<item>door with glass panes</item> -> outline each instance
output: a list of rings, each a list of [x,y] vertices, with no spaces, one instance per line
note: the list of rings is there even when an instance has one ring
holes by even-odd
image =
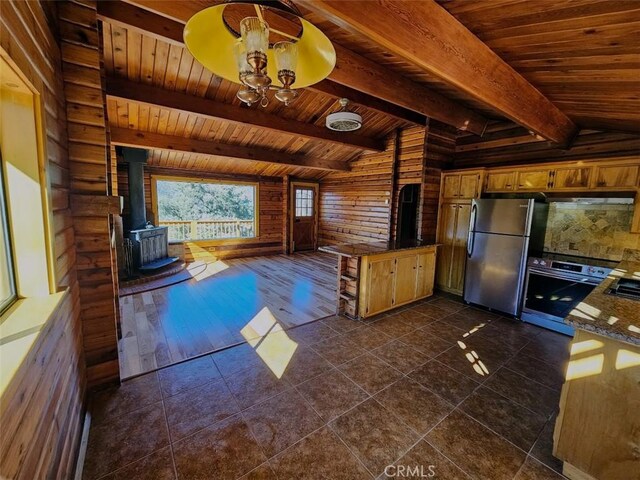
[[[292,193],[292,252],[300,251],[315,250],[316,246],[316,229],[317,207],[317,185],[309,184],[293,184]]]

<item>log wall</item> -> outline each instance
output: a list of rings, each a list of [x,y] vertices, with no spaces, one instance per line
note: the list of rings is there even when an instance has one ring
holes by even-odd
[[[13,479],[72,478],[81,433],[86,385],[83,353],[79,293],[76,271],[75,237],[69,197],[70,171],[64,92],[61,67],[61,51],[56,40],[56,21],[55,4],[47,2],[2,1],[0,7],[0,41],[3,51],[17,66],[40,94],[42,108],[45,155],[45,167],[51,197],[56,284],[60,288],[68,287],[68,294],[49,321],[44,326],[37,340],[5,389],[0,400],[0,477]]]
[[[430,241],[435,240],[441,170],[452,164],[455,145],[455,129],[433,121],[427,127],[417,126],[397,132],[388,138],[386,151],[378,153],[366,154],[351,163],[352,171],[331,174],[320,180],[320,210],[319,245],[361,242],[383,241],[395,238],[400,190],[407,184],[421,184],[421,200],[418,213],[418,233],[420,238]]]
[[[101,36],[99,32],[95,2],[86,0],[79,3],[68,1],[57,3],[60,30],[64,85],[67,108],[71,196],[83,196],[79,203],[99,203],[107,196],[112,195],[112,166],[104,110],[105,101],[102,78]],[[117,340],[117,324],[119,313],[115,252],[110,242],[114,219],[106,212],[75,214],[74,224],[77,254],[77,266],[88,385],[92,386],[119,382],[119,366]]]
[[[587,159],[603,159],[613,157],[640,155],[640,135],[631,133],[609,132],[602,132],[591,130],[582,130],[569,149],[562,149],[545,141],[538,140],[525,129],[511,123],[502,123],[491,126],[483,137],[471,135],[458,137],[454,164],[454,168],[469,168],[508,165],[522,165],[540,162],[561,161],[573,161]]]
[[[184,249],[172,248],[172,252],[181,256],[188,262],[196,260],[210,260],[248,256],[276,254],[283,253],[285,245],[284,240],[284,195],[282,179],[277,177],[257,177],[242,175],[229,175],[197,172],[197,178],[209,178],[213,180],[259,182],[259,233],[256,238],[243,240],[224,240],[188,242],[184,242]],[[145,167],[144,182],[147,219],[155,224],[156,220],[153,214],[151,187],[151,175],[185,177],[194,176],[194,172],[181,170],[155,167]],[[124,200],[123,218],[127,215],[129,210],[128,197],[128,178],[126,165],[118,165],[118,189]]]
[[[364,242],[386,241],[390,234],[390,209],[393,187],[395,148],[395,136],[388,137],[386,151],[366,154],[351,162],[351,171],[334,173],[327,176],[320,181],[319,224],[318,245]]]
[[[425,144],[425,161],[422,184],[422,201],[418,215],[420,226],[421,238],[426,241],[435,242],[438,219],[440,187],[442,170],[451,167],[455,157],[456,135],[456,129],[450,126],[432,120],[427,128]]]

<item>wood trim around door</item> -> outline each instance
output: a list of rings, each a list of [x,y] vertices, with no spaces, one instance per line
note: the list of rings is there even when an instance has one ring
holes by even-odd
[[[313,251],[317,250],[318,246],[319,213],[319,183],[313,182],[291,180],[289,194],[290,199],[289,206],[289,253],[294,253],[294,240],[293,231],[295,220],[295,190],[296,186],[302,187],[313,188],[314,192],[314,246]]]

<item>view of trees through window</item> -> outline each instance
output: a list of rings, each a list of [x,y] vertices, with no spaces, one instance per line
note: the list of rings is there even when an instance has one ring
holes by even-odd
[[[159,225],[169,227],[169,241],[255,237],[255,219],[256,186],[251,184],[235,184],[192,181],[157,180],[156,187],[157,208]]]

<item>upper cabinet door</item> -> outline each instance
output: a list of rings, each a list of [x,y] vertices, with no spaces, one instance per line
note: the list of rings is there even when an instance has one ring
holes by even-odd
[[[443,198],[448,199],[458,199],[460,192],[460,184],[461,176],[458,174],[444,174],[443,177]]]
[[[515,171],[509,171],[507,172],[488,172],[486,176],[487,179],[485,192],[508,192],[514,190],[515,177],[516,173]]]
[[[593,169],[592,167],[569,167],[565,168],[556,168],[554,172],[552,183],[552,189],[565,190],[583,190],[588,189]]]
[[[480,174],[476,173],[470,174],[461,174],[460,179],[459,198],[464,199],[471,199],[479,197],[480,189]]]
[[[541,191],[548,190],[550,186],[550,169],[544,169],[542,170],[527,170],[518,172],[517,177],[517,190],[536,191]]]
[[[624,164],[611,164],[605,165],[596,166],[595,184],[593,186],[596,188],[633,188],[637,185],[639,169],[637,165],[633,166]]]

